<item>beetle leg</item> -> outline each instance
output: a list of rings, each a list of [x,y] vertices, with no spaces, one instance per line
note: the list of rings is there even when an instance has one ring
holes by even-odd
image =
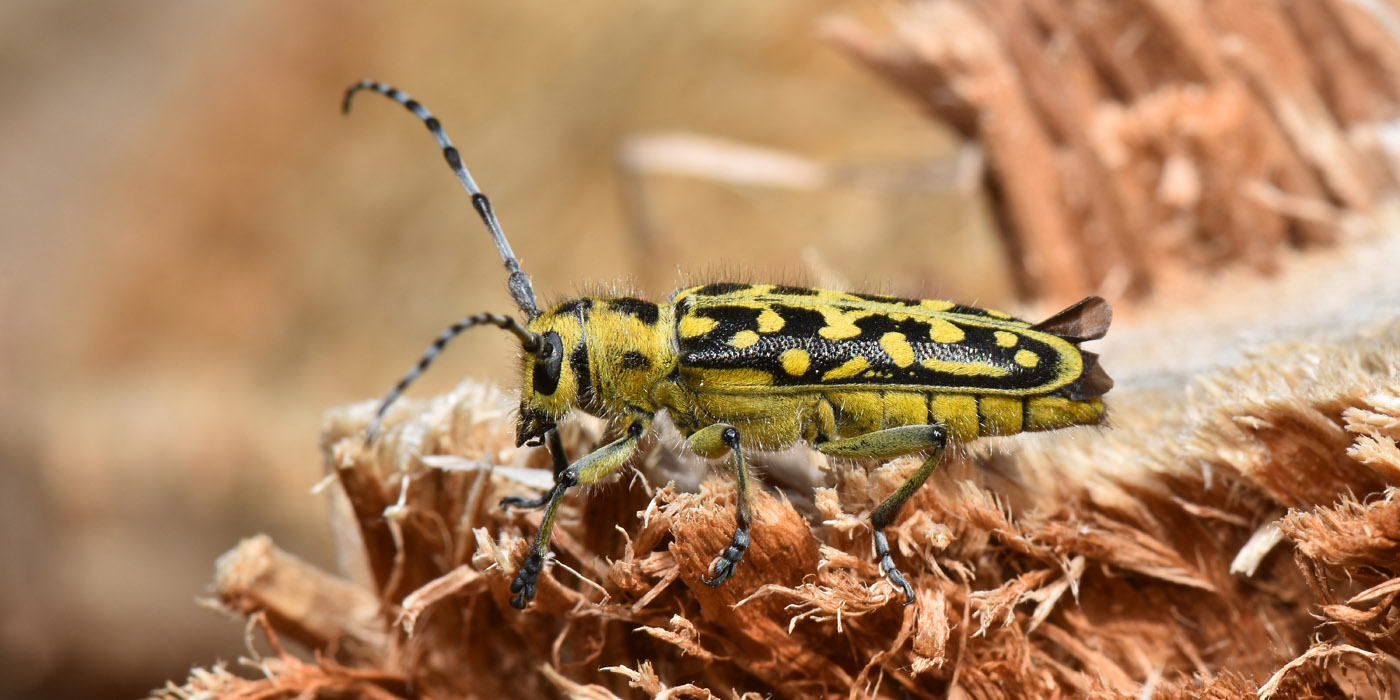
[[[893,561],[884,529],[894,521],[904,503],[922,486],[941,461],[947,439],[945,428],[932,425],[916,425],[892,428],[816,445],[816,449],[831,456],[862,459],[889,458],[924,451],[931,452],[924,463],[899,488],[876,507],[871,516],[875,554],[886,577],[905,592],[905,606],[913,602],[913,590]]]
[[[545,443],[553,461],[553,474],[557,484],[561,474],[567,469],[569,465],[564,447],[556,429],[550,429],[546,435]],[[537,509],[545,506],[550,500],[553,488],[538,498],[530,499],[515,496],[503,498],[499,505],[503,508],[515,508],[527,510]]]
[[[535,596],[537,580],[543,568],[543,560],[549,551],[549,542],[557,510],[567,490],[575,485],[594,483],[614,472],[625,464],[636,454],[639,442],[649,426],[651,416],[634,416],[627,426],[623,437],[586,455],[557,474],[554,487],[539,499],[528,500],[513,498],[503,500],[501,506],[537,507],[536,503],[547,503],[544,516],[529,553],[517,571],[510,588],[512,594],[511,605],[523,610]]]
[[[741,561],[750,544],[750,527],[751,513],[748,472],[740,443],[738,430],[731,425],[716,423],[696,432],[687,439],[688,446],[697,453],[711,459],[722,457],[726,453],[732,453],[736,482],[736,528],[729,546],[711,562],[706,575],[701,578],[704,583],[715,588],[732,576],[735,568]]]
[[[548,431],[546,438],[546,442],[547,448],[551,455],[553,462],[554,475],[556,479],[569,465],[568,459],[560,437],[557,428]]]

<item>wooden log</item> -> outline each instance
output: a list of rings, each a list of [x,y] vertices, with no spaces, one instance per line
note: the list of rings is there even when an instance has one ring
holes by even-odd
[[[907,8],[899,14],[896,29],[905,45],[923,60],[949,74],[961,76],[952,83],[960,98],[977,110],[976,134],[988,155],[989,166],[1004,197],[1007,226],[1002,232],[1010,251],[1020,251],[1011,266],[1019,277],[1020,287],[1033,296],[1063,301],[1076,298],[1093,290],[1086,282],[1084,261],[1065,208],[1058,175],[1056,146],[1026,95],[1020,73],[1006,55],[998,39],[985,22],[958,2],[941,2]]]

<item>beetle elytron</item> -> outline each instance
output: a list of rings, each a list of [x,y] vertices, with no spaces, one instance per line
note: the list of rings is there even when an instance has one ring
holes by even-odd
[[[627,297],[576,299],[542,311],[485,197],[472,179],[436,118],[403,92],[379,82],[361,81],[347,89],[343,109],[359,89],[382,93],[415,113],[428,127],[489,230],[508,271],[508,288],[526,320],[488,313],[467,317],[444,331],[419,362],[383,399],[367,433],[372,442],[387,409],[455,336],[472,327],[491,324],[512,333],[521,343],[523,380],[516,444],[548,447],[555,462],[555,486],[537,499],[507,498],[502,506],[546,509],[540,529],[511,586],[512,605],[523,609],[534,598],[557,508],[569,487],[597,482],[629,462],[657,414],[667,411],[693,451],[709,459],[731,456],[737,487],[736,527],[730,544],[714,559],[702,581],[716,587],[730,577],[750,546],[749,480],[744,450],[780,450],[801,441],[834,458],[872,459],[928,452],[922,466],[871,513],[874,549],[884,575],[912,602],[913,590],[893,562],[884,530],[938,465],[947,442],[1097,423],[1106,415],[1102,397],[1113,385],[1094,355],[1077,344],[1104,336],[1112,318],[1106,301],[1092,296],[1035,325],[1003,313],[944,302],[760,284],[718,283],[678,290],[663,304]],[[574,409],[610,419],[623,431],[620,438],[569,464],[554,426]]]

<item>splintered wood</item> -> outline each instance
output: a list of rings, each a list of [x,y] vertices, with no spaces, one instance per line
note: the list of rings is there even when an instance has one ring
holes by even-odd
[[[1021,698],[1214,698],[1395,697],[1400,614],[1400,285],[1393,273],[1400,245],[1382,204],[1398,180],[1384,125],[1400,106],[1400,0],[1215,1],[1181,0],[929,0],[901,5],[884,33],[846,20],[829,23],[827,34],[986,150],[988,187],[1023,294],[1071,301],[1089,291],[1143,294],[1185,267],[1279,269],[1274,281],[1222,271],[1214,289],[1182,288],[1143,303],[1102,341],[1104,364],[1119,383],[1108,397],[1111,425],[987,441],[954,451],[888,530],[894,557],[916,592],[908,608],[873,560],[868,515],[921,461],[833,465],[809,450],[757,456],[752,545],[732,579],[713,589],[700,579],[734,532],[734,484],[694,457],[664,420],[633,471],[564,500],[535,602],[525,613],[511,608],[509,587],[541,520],[538,512],[504,512],[501,498],[537,495],[552,482],[547,452],[514,447],[514,396],[472,381],[435,400],[398,402],[374,445],[363,442],[372,402],[329,411],[321,440],[341,572],[323,572],[257,537],[219,560],[217,604],[252,621],[253,679],[216,667],[156,693],[163,698]],[[559,427],[573,460],[614,438],[600,420],[577,416]],[[1363,214],[1391,233],[1294,255],[1291,248],[1323,248]],[[310,654],[292,655],[279,640],[302,643]]]
[[[1155,697],[1196,698],[1388,696],[1400,622],[1400,417],[1400,324],[1393,320],[1353,331],[1265,344],[1240,363],[1199,377],[1187,394],[1133,377],[1115,390],[1117,429],[1049,434],[1016,441],[1013,455],[978,447],[959,453],[914,499],[889,534],[917,601],[907,608],[872,560],[865,517],[920,460],[828,468],[831,485],[810,496],[755,490],[753,546],[730,582],[713,589],[699,580],[733,529],[733,484],[716,474],[688,493],[631,475],[566,500],[538,598],[527,613],[510,608],[508,586],[539,520],[538,513],[507,513],[495,506],[503,496],[533,492],[528,474],[549,474],[544,451],[513,448],[509,396],[470,381],[449,395],[396,410],[380,443],[366,449],[362,437],[373,404],[353,405],[327,414],[323,442],[345,577],[327,574],[255,537],[220,560],[215,594],[224,608],[253,618],[273,652],[254,661],[262,677],[250,681],[214,668],[159,693],[162,697],[587,698],[834,697],[876,698]],[[703,464],[675,464],[674,437],[662,435],[639,468],[653,478],[662,468],[703,470]],[[563,427],[568,452],[576,456],[610,439],[594,422]],[[278,639],[298,641],[316,652],[311,662],[283,652]],[[1247,550],[1252,576],[1231,571]],[[767,469],[792,468],[792,454]]]
[[[902,4],[880,30],[848,19],[829,20],[824,30],[831,39],[987,153],[986,188],[1020,294],[1068,302],[1090,293],[1143,295],[1177,270],[1239,264],[1270,272],[1284,248],[1330,244],[1342,232],[1344,218],[1366,215],[1395,191],[1400,165],[1387,132],[1400,111],[1399,3],[1334,0],[1239,2],[1190,0],[925,0]]]

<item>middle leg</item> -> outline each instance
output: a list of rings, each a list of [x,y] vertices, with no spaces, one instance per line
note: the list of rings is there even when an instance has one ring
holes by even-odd
[[[735,568],[741,561],[750,544],[750,527],[751,515],[749,478],[738,432],[732,425],[716,423],[692,434],[687,440],[688,447],[706,458],[715,459],[732,452],[736,482],[736,529],[729,546],[713,560],[707,571],[708,576],[702,576],[702,582],[715,588],[732,576]]]

